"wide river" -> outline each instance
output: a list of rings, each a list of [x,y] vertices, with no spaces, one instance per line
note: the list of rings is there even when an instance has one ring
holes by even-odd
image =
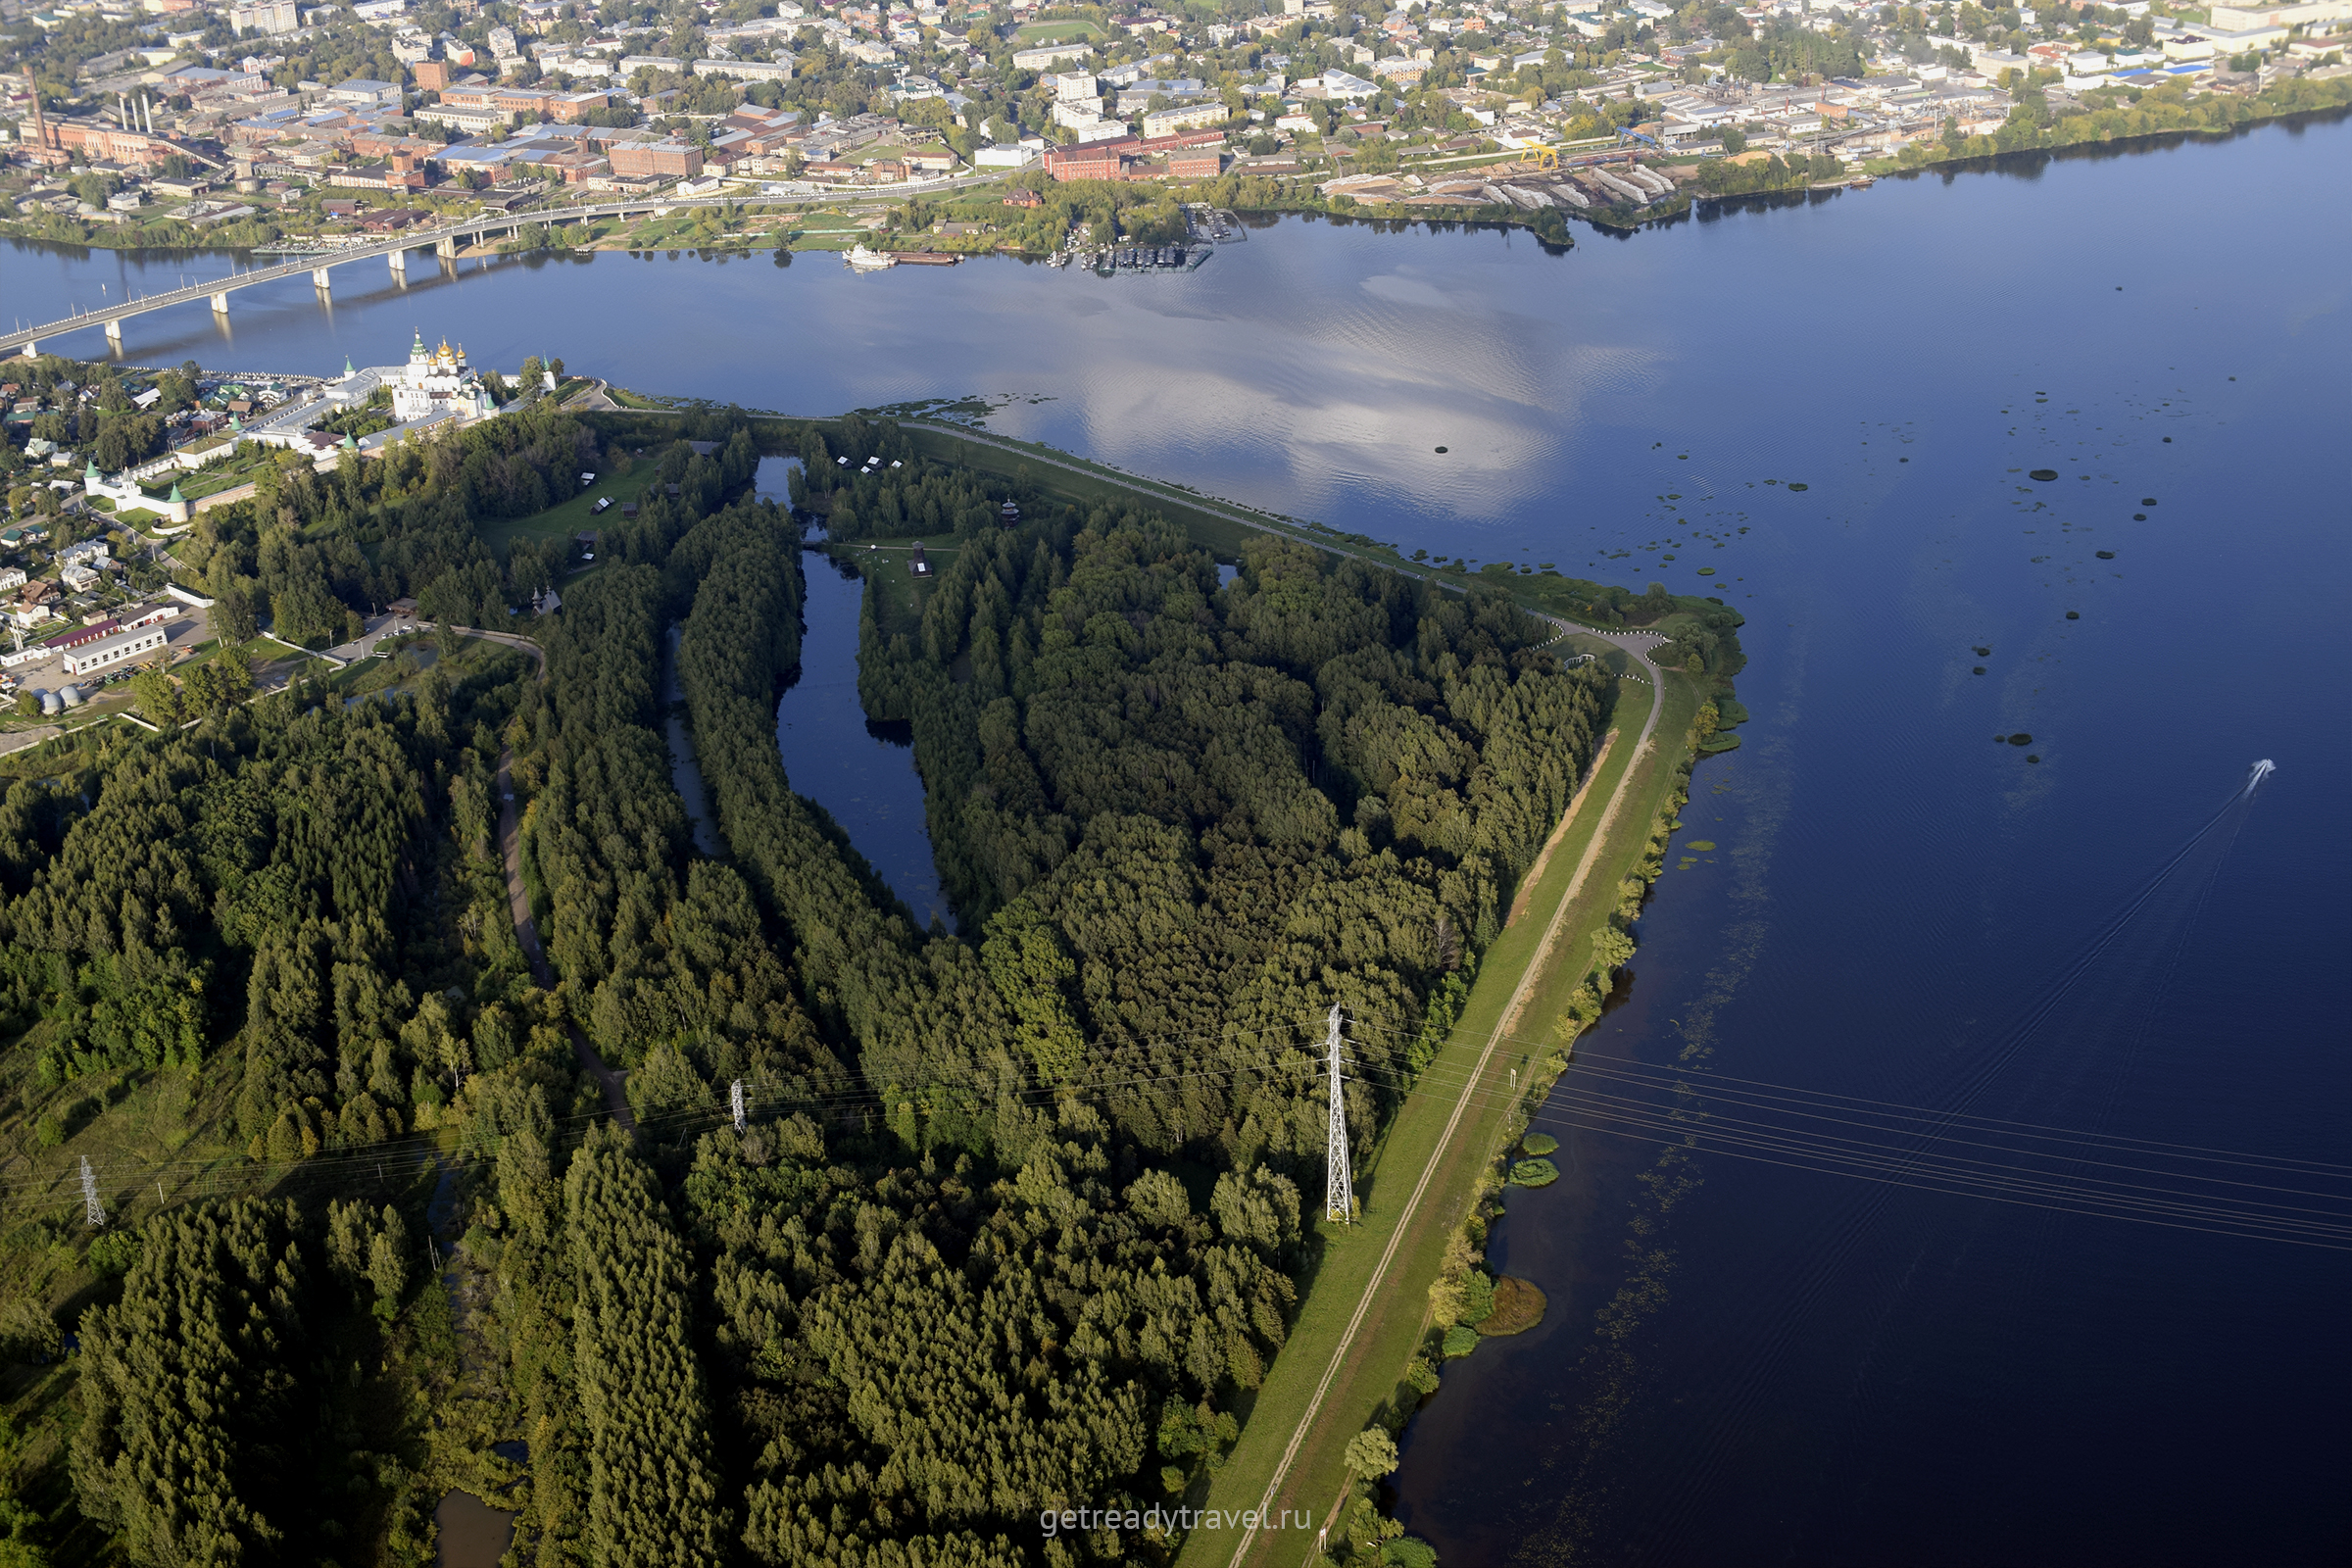
[[[2342,1250],[2352,1086],[2342,984],[2352,941],[2345,636],[2352,497],[2352,124],[1925,177],[1545,253],[1526,236],[1281,222],[1184,277],[1101,279],[1001,261],[856,276],[828,258],[602,257],[410,272],[356,267],[327,306],[303,282],[236,294],[225,336],[201,306],[133,321],[129,361],[319,372],[399,359],[416,330],[506,368],[536,353],[629,385],[807,413],[972,394],[1001,400],[993,427],[1415,548],[1720,594],[1748,614],[1745,746],[1697,772],[1687,829],[1642,925],[1631,992],[1587,1043],[1549,1116],[1566,1180],[1514,1198],[1491,1256],[1551,1294],[1545,1324],[1458,1362],[1407,1434],[1397,1503],[1450,1563],[2283,1563],[2341,1560],[2352,1536],[2352,1262]],[[6,315],[44,319],[225,262],[0,250]],[[1642,1075],[1678,1060],[1711,1075],[1702,1153],[1661,1176]],[[2278,767],[2251,801],[2224,805],[2262,757]],[[1955,1172],[2003,1196],[1954,1195]],[[103,353],[94,330],[53,346]]]

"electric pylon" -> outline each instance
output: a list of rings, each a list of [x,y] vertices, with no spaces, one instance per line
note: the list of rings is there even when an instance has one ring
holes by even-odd
[[[107,1216],[100,1199],[95,1174],[87,1158],[84,1154],[80,1159],[80,1182],[85,1201],[85,1216],[88,1224],[94,1228],[103,1228],[107,1222]]]
[[[1328,1018],[1327,1053],[1329,1075],[1329,1142],[1327,1153],[1326,1219],[1345,1223],[1352,1220],[1352,1190],[1341,1068],[1341,1007],[1335,1004]]]
[[[733,1081],[731,1085],[731,1110],[734,1129],[740,1134],[744,1131],[746,1123],[746,1101],[744,1085],[741,1079]]]

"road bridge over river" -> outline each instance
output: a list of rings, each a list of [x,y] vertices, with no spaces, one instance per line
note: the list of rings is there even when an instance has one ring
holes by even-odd
[[[122,321],[155,311],[207,300],[217,314],[226,315],[231,292],[310,272],[316,287],[328,288],[330,270],[360,262],[385,260],[394,275],[405,275],[410,253],[427,248],[444,257],[455,257],[461,241],[477,241],[502,232],[511,236],[531,225],[561,226],[607,218],[663,214],[677,210],[742,204],[735,198],[707,197],[614,202],[513,213],[486,213],[465,221],[424,230],[413,230],[382,241],[319,252],[278,265],[260,267],[167,292],[134,297],[117,305],[0,334],[0,350],[37,354],[40,341],[95,326],[103,326],[111,342],[122,343]]]
[[[101,325],[112,343],[121,347],[122,321],[155,311],[209,300],[213,312],[225,317],[231,292],[309,273],[318,288],[328,289],[330,270],[360,262],[384,260],[394,275],[405,278],[410,253],[428,248],[441,257],[455,257],[461,241],[478,241],[495,234],[516,235],[529,225],[564,226],[604,219],[665,214],[683,210],[761,205],[761,197],[735,195],[608,202],[510,213],[486,213],[458,223],[408,232],[377,242],[322,251],[277,265],[260,267],[163,293],[136,296],[122,303],[0,334],[0,355],[15,350],[32,358],[43,340]],[[881,190],[845,193],[853,199],[937,193],[998,178],[1002,171],[921,182]],[[814,190],[786,199],[807,200],[821,196]]]

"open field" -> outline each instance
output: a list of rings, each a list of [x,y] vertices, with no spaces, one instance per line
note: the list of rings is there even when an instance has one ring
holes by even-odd
[[[621,504],[638,501],[657,476],[657,466],[649,462],[635,464],[628,474],[615,476],[608,470],[600,473],[596,483],[564,502],[527,517],[480,521],[476,527],[481,537],[494,551],[505,549],[515,540],[567,537],[576,532],[600,528],[616,519]],[[589,511],[599,497],[612,497],[615,505],[600,516]]]
[[[1102,37],[1102,29],[1093,23],[1083,19],[1030,23],[1014,32],[1012,42],[1016,48],[1030,47],[1083,40],[1091,41]]]

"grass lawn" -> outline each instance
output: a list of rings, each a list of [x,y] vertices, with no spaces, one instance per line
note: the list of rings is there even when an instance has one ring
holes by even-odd
[[[216,462],[177,479],[183,500],[193,501],[250,481],[270,463],[276,449],[266,448],[241,460],[231,459]]]
[[[1527,1084],[1530,1064],[1554,1047],[1548,1026],[1591,968],[1591,936],[1617,903],[1619,882],[1638,864],[1653,819],[1675,780],[1698,691],[1690,679],[1670,674],[1652,749],[1638,759],[1633,746],[1650,705],[1646,686],[1623,682],[1610,725],[1619,734],[1583,793],[1522,913],[1490,948],[1459,1025],[1393,1120],[1358,1186],[1363,1209],[1357,1225],[1317,1229],[1328,1240],[1289,1340],[1253,1401],[1239,1443],[1196,1505],[1216,1510],[1292,1509],[1325,1524],[1348,1484],[1342,1450],[1393,1401],[1415,1398],[1402,1379],[1427,1331],[1426,1284],[1437,1276],[1446,1238],[1463,1217],[1500,1145],[1515,1102],[1509,1074]],[[1312,1544],[1294,1531],[1260,1531],[1244,1561],[1287,1568],[1306,1557]],[[1195,1531],[1179,1558],[1182,1568],[1230,1563],[1242,1542],[1240,1530]],[[1631,778],[1548,952],[1543,945],[1615,790]],[[1340,1362],[1303,1440],[1285,1467],[1286,1451],[1337,1356]],[[1537,974],[1505,1034],[1504,1010],[1532,964]],[[1398,1222],[1425,1171],[1429,1185],[1400,1237]],[[1350,1342],[1348,1327],[1370,1291],[1369,1302]],[[1444,1135],[1458,1105],[1463,1111],[1449,1141]]]
[[[477,530],[486,545],[498,552],[519,538],[566,537],[581,530],[598,529],[618,518],[620,505],[638,500],[657,477],[657,466],[650,461],[636,463],[628,474],[616,476],[608,471],[600,472],[597,482],[569,499],[528,517],[478,522]],[[600,516],[589,512],[595,500],[609,495],[615,504]],[[628,407],[652,407],[615,389],[612,393],[614,401]]]
[[[1012,41],[1016,48],[1102,38],[1102,32],[1094,23],[1081,19],[1032,23],[1015,31]]]
[[[884,633],[919,633],[922,608],[934,583],[912,577],[910,545],[921,542],[935,573],[945,567],[960,547],[953,532],[915,538],[857,541],[832,547],[830,555],[855,566],[866,580],[876,582],[879,599],[878,612]]]

